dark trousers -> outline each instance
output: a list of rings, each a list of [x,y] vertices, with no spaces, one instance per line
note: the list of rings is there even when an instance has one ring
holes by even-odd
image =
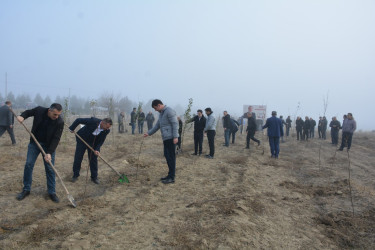
[[[286,136],[289,136],[290,126],[287,125],[286,128]]]
[[[176,162],[176,151],[175,153],[176,145],[173,143],[173,139],[170,139],[163,141],[164,147],[164,155],[166,159],[169,171],[168,174],[168,178],[176,179],[175,178]]]
[[[337,145],[338,143],[338,138],[339,130],[335,129],[331,129],[331,134],[332,144],[333,144]]]
[[[16,144],[16,142],[14,134],[13,128],[10,128],[10,126],[0,126],[0,138],[4,133],[6,130],[10,136],[12,143],[12,144]]]
[[[310,129],[310,138],[314,138],[315,127],[314,127]]]
[[[153,126],[153,122],[151,121],[147,121],[147,126],[149,131]]]
[[[198,153],[198,149],[199,149],[199,154],[202,154],[203,135],[203,131],[194,131],[194,138],[195,154],[197,154]]]
[[[249,132],[247,133],[246,142],[246,147],[249,148],[250,146],[250,139],[258,143],[260,143],[260,141],[253,136],[255,136],[255,132]]]
[[[269,139],[270,148],[272,156],[277,158],[279,154],[280,149],[279,146],[280,137],[274,137],[270,136]]]
[[[178,138],[177,149],[180,150],[181,148],[181,136],[180,134]]]
[[[297,135],[297,140],[302,140],[303,139],[302,134],[302,129],[296,129]]]
[[[341,149],[343,149],[346,145],[347,147],[348,151],[349,150],[351,146],[352,140],[352,138],[353,134],[348,132],[342,132],[342,142],[340,148]]]
[[[322,132],[321,127],[318,126],[318,132],[319,138],[322,138]]]
[[[303,129],[303,140],[306,140],[307,142],[309,135],[309,130],[307,129]]]
[[[80,172],[82,160],[86,150],[88,151],[88,157],[90,166],[91,178],[95,180],[98,176],[98,167],[97,156],[82,142],[78,139],[77,140],[76,149],[74,158],[73,169],[73,176],[76,177],[80,176]],[[91,141],[91,143],[87,141],[89,145],[93,143]]]
[[[24,185],[23,190],[27,191],[31,191],[33,169],[36,161],[38,157],[41,152],[38,147],[34,142],[30,142],[28,146],[27,157],[25,166],[24,171],[23,183]],[[50,165],[45,161],[43,156],[43,158],[47,181],[48,194],[55,194],[55,173]],[[55,158],[55,152],[51,154],[51,163],[54,164]],[[47,149],[43,143],[40,143],[45,152]]]
[[[215,152],[214,137],[215,139],[216,131],[214,130],[207,130],[207,137],[209,145],[210,152],[209,155],[213,157]]]
[[[235,132],[231,130],[230,133],[229,139],[231,135],[232,139],[232,144],[234,144],[235,140],[235,135],[237,131],[235,131]]]

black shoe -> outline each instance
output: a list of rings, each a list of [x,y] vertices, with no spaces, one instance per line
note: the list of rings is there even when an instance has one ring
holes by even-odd
[[[213,156],[209,155],[204,156],[209,159],[213,159]]]
[[[246,146],[244,149],[249,149],[251,148]]]
[[[166,177],[163,177],[159,179],[162,181],[163,181],[169,178],[167,175]]]
[[[30,191],[27,191],[23,190],[22,192],[17,195],[17,200],[19,200],[19,201],[24,199],[24,198],[30,194]]]
[[[340,147],[338,150],[339,151],[343,151],[343,148]]]
[[[78,176],[73,176],[71,182],[75,183],[78,179]]]
[[[197,155],[197,153],[193,153],[190,155]]]
[[[100,184],[100,180],[99,182],[98,178],[90,178],[92,179],[90,180],[96,184]]]
[[[167,184],[174,183],[174,179],[170,178],[168,178],[162,181],[163,184]]]
[[[59,203],[59,199],[56,194],[49,194],[49,196],[52,201],[56,203]]]

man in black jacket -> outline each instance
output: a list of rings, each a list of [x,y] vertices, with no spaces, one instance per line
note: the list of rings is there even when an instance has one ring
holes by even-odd
[[[62,112],[62,106],[57,103],[53,103],[49,108],[45,108],[39,106],[33,109],[24,111],[21,115],[17,117],[18,121],[22,122],[26,119],[33,116],[34,118],[31,131],[47,155],[43,159],[46,173],[47,181],[48,193],[51,200],[57,203],[59,200],[56,194],[55,187],[55,173],[52,168],[47,162],[50,161],[54,165],[55,156],[55,152],[61,137],[64,125],[64,121],[60,116]],[[18,194],[17,199],[22,200],[30,194],[32,179],[33,168],[38,156],[41,152],[37,145],[31,137],[28,147],[27,157],[24,171],[23,182],[24,186],[22,192]]]
[[[252,115],[252,113],[247,113],[248,123],[246,131],[247,131],[246,144],[246,149],[249,149],[250,147],[250,139],[258,143],[258,147],[260,145],[260,141],[258,140],[254,137],[256,130],[256,124],[255,120]]]
[[[287,138],[289,135],[289,131],[292,125],[292,121],[289,115],[286,120],[286,134]]]
[[[91,146],[96,152],[92,152],[77,136],[76,141],[76,148],[73,166],[73,173],[72,182],[77,181],[81,167],[81,165],[86,149],[88,150],[88,157],[90,165],[91,179],[95,184],[99,184],[98,175],[98,169],[97,158],[100,154],[100,149],[104,142],[107,136],[110,132],[110,127],[112,126],[112,122],[111,118],[106,118],[102,120],[94,117],[89,118],[77,118],[69,128],[72,133],[79,124],[84,124],[85,126],[76,133]]]
[[[322,132],[321,130],[322,135],[322,139],[326,140],[326,133],[328,122],[325,116],[323,116],[322,123]]]
[[[310,138],[314,138],[315,131],[316,121],[312,118],[310,116]]]
[[[323,118],[321,117],[319,117],[318,126],[318,131],[319,139],[323,138],[322,137],[322,132]]]
[[[302,117],[297,117],[296,124],[297,140],[303,140],[302,133],[302,128],[303,130],[304,121],[300,118]]]
[[[10,112],[11,103],[10,101],[6,101],[4,106],[0,107],[0,138],[4,133],[6,130],[9,134],[12,142],[12,146],[16,144],[16,142],[13,129],[14,119],[14,117],[11,111]]]
[[[304,140],[308,141],[310,126],[310,121],[308,116],[306,116],[305,119],[303,126],[303,140]]]
[[[198,151],[200,156],[202,153],[202,148],[204,133],[204,129],[206,125],[206,119],[203,115],[203,111],[200,109],[198,110],[197,111],[197,115],[187,121],[187,123],[194,122],[194,147],[195,151],[194,151],[193,155],[197,155]],[[198,150],[199,148],[199,152]]]
[[[338,138],[339,132],[341,125],[339,121],[338,121],[336,117],[333,117],[332,120],[329,125],[331,128],[331,138],[333,146],[338,144]]]
[[[223,120],[224,132],[225,142],[224,146],[229,147],[230,134],[231,128],[231,118],[227,111],[224,111],[223,113],[224,115]]]
[[[137,114],[136,110],[138,109],[134,108],[133,109],[133,110],[130,115],[131,115],[131,120],[130,124],[132,128],[132,134],[135,134],[136,123],[137,119]]]

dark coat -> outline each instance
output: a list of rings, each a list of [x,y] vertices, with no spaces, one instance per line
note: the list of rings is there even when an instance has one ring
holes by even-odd
[[[340,122],[338,120],[334,121],[332,120],[329,125],[331,127],[331,131],[339,131],[339,130],[341,126]]]
[[[292,123],[292,120],[289,118],[287,118],[286,121],[286,126],[290,128]]]
[[[255,119],[252,117],[250,118],[248,118],[248,123],[246,131],[252,134],[255,134],[257,127]]]
[[[296,121],[296,129],[298,130],[302,130],[302,129],[304,126],[304,121],[301,119],[297,120]]]
[[[93,117],[89,118],[77,118],[72,124],[69,128],[72,131],[74,131],[76,127],[80,124],[84,124],[85,126],[78,131],[77,134],[83,138],[86,142],[94,142],[94,144],[93,148],[97,151],[99,151],[105,140],[107,135],[110,133],[110,130],[104,130],[100,132],[97,136],[94,136],[93,133],[98,127],[101,121],[100,119]],[[79,140],[78,137],[77,140]]]
[[[231,120],[231,132],[236,133],[238,130],[239,124],[236,120],[232,119]]]
[[[14,124],[14,117],[12,113],[7,105],[3,105],[5,106],[0,107],[0,126],[5,126],[9,127],[9,126]]]
[[[274,116],[273,116],[269,118],[268,118],[265,125],[261,128],[268,128],[267,132],[269,137],[280,137],[284,135],[283,132],[282,120]]]
[[[46,153],[48,154],[52,154],[56,149],[60,140],[63,130],[64,126],[64,122],[60,115],[59,118],[55,120],[51,120],[50,124],[47,129],[46,134],[46,146],[47,148]],[[40,106],[37,107],[33,109],[24,111],[21,115],[25,120],[29,117],[33,116],[34,118],[32,127],[31,132],[35,135],[37,132],[38,127],[45,118],[46,114],[47,116],[48,109]],[[30,142],[34,142],[32,138],[30,138]]]
[[[203,132],[206,124],[206,118],[202,115],[201,119],[199,119],[198,115],[195,115],[194,117],[187,121],[189,122],[187,123],[194,122],[194,132]]]
[[[310,128],[310,120],[305,120],[303,125],[303,129],[305,130],[309,130]]]
[[[231,129],[231,119],[229,114],[228,114],[222,118],[224,119],[223,124],[224,128],[229,129]]]

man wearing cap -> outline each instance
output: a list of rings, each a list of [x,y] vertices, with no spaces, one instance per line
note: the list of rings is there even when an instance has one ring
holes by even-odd
[[[268,128],[267,130],[271,152],[271,157],[274,158],[278,158],[279,153],[280,149],[279,147],[280,137],[283,136],[282,122],[279,118],[275,117],[277,116],[277,112],[276,111],[272,111],[272,117],[268,118],[265,125],[261,128],[263,129]]]

